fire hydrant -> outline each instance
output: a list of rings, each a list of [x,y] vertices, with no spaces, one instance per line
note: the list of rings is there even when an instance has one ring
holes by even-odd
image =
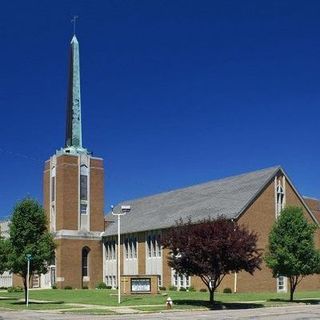
[[[172,309],[173,303],[172,299],[169,297],[168,297],[166,301],[166,305],[167,309]]]

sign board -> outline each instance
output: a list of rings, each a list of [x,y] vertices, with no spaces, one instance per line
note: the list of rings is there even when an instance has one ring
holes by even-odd
[[[151,292],[151,279],[149,278],[132,278],[131,281],[131,291],[132,293],[136,293]]]

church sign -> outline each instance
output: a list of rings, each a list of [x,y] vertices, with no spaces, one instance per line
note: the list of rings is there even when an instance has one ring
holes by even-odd
[[[149,293],[151,290],[151,279],[149,278],[131,278],[131,292],[134,293]]]

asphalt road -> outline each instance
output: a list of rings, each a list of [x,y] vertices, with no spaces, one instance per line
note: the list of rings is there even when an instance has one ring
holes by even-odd
[[[58,314],[46,312],[22,311],[0,311],[0,320],[63,320],[67,319],[88,320],[128,320],[132,319],[169,320],[202,320],[211,319],[220,320],[239,319],[243,320],[250,319],[266,319],[271,320],[275,319],[280,320],[297,320],[320,319],[320,305],[303,305],[301,306],[280,307],[270,308],[240,310],[225,310],[213,311],[191,312],[174,312],[166,313],[123,315],[102,316],[65,314]]]

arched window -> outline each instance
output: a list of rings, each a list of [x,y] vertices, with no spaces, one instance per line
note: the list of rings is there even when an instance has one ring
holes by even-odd
[[[88,247],[84,247],[82,250],[82,277],[87,277],[89,274],[89,255],[90,249]]]
[[[88,167],[85,165],[81,165],[80,170],[80,214],[82,215],[86,215],[88,212]]]
[[[284,207],[284,191],[281,185],[280,184],[277,186],[276,207],[277,207],[276,210],[277,217],[279,216],[281,212]]]

